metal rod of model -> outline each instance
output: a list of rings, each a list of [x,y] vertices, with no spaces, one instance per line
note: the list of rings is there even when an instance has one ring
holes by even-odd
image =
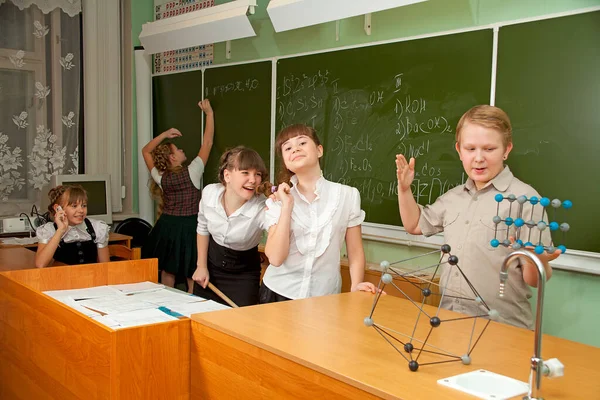
[[[521,250],[513,252],[504,259],[500,272],[500,280],[499,297],[504,297],[505,283],[508,278],[508,269],[511,262],[515,259],[520,256],[528,258],[534,262],[538,271],[538,281],[536,317],[534,339],[534,353],[531,359],[531,374],[533,374],[533,381],[530,374],[530,386],[529,394],[522,398],[528,400],[541,399],[541,377],[544,370],[543,365],[543,361],[541,357],[542,347],[542,321],[544,294],[546,279],[546,271],[542,263],[539,258],[530,252]]]

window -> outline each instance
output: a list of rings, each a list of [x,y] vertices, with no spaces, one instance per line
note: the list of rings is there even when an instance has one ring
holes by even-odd
[[[79,154],[82,143],[83,116],[82,99],[81,14],[77,10],[77,1],[65,2],[71,9],[65,10],[60,8],[42,9],[33,4],[25,8],[22,0],[0,0],[0,201],[0,215],[13,215],[31,210],[32,204],[40,200],[42,186],[49,181],[51,175],[82,172]],[[41,4],[48,6],[49,1],[45,0]]]

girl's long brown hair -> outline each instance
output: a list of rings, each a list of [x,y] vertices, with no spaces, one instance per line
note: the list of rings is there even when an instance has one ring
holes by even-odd
[[[290,183],[290,179],[294,174],[293,172],[288,170],[285,164],[282,153],[282,145],[291,138],[303,135],[312,139],[316,146],[322,145],[316,133],[315,129],[312,128],[303,124],[294,124],[283,129],[278,133],[275,144],[277,157],[279,158],[280,164],[277,174],[277,183]]]
[[[172,143],[168,142],[163,142],[156,147],[151,153],[154,165],[161,174],[167,171],[178,173],[183,171],[183,167],[179,165],[180,166],[173,167],[170,160],[170,156],[172,153]],[[149,184],[151,196],[158,202],[157,211],[157,219],[162,214],[164,203],[163,191],[159,185],[150,177]]]

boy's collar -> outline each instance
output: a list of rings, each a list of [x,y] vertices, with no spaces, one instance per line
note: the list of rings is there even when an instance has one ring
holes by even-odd
[[[502,171],[494,178],[489,182],[488,182],[484,188],[493,185],[498,191],[503,192],[507,190],[514,176],[507,165],[505,165]],[[465,188],[470,191],[477,190],[474,182],[470,177],[465,184]]]

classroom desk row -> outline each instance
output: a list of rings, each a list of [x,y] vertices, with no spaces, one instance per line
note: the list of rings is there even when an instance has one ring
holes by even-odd
[[[70,289],[109,284],[157,281],[157,259],[0,272],[0,399],[162,399],[351,398],[422,399],[426,398],[471,399],[470,395],[439,385],[436,380],[467,372],[483,369],[527,382],[529,374],[529,359],[533,351],[533,332],[492,322],[473,351],[471,365],[452,363],[424,365],[416,372],[409,371],[406,361],[373,328],[364,325],[363,320],[371,311],[373,296],[364,291],[205,313],[164,323],[114,330],[98,323],[40,292],[47,290]],[[594,361],[600,358],[600,349],[545,335],[542,356],[559,358],[565,364],[565,376],[556,380],[543,379],[542,393],[549,399],[596,398],[600,392],[600,372]],[[373,316],[374,322],[408,334],[414,327],[416,310],[412,302],[393,296],[383,296]],[[428,343],[445,348],[463,347],[469,339],[471,325],[458,321],[441,325],[432,332]],[[442,320],[461,315],[442,310]],[[419,361],[424,364],[432,355],[424,355]],[[427,312],[434,313],[436,308],[425,306]],[[417,336],[422,337],[424,328],[419,327]]]
[[[12,244],[8,245],[0,243],[0,271],[5,271],[25,269],[35,268],[35,251],[37,248],[37,243],[24,245]],[[131,236],[111,232],[109,235],[109,245],[118,244],[131,248]],[[59,266],[66,265],[54,260],[53,266]]]

